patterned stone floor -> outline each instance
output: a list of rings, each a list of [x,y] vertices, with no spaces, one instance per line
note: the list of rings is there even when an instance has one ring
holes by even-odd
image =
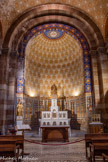
[[[29,153],[29,155],[24,156],[23,162],[27,161],[28,162],[90,162],[86,159],[85,154],[85,141],[82,141],[80,142],[67,145],[58,145],[60,146],[42,145],[33,143],[25,142],[25,147],[24,145],[25,151],[25,153]],[[73,142],[82,139],[84,139],[84,132],[78,131],[73,131],[72,130],[71,135],[69,139],[69,142]],[[37,142],[41,142],[41,137],[37,134],[34,132],[29,132],[25,134],[25,139],[32,140]],[[96,162],[102,162],[102,159],[97,159]],[[52,143],[47,143],[49,144],[53,143],[51,142]],[[53,144],[55,144],[54,142]]]
[[[24,160],[28,158],[29,161],[31,157],[31,161],[33,161],[33,159],[37,161],[38,162],[87,162],[85,155],[85,145],[83,140],[82,142],[70,144],[68,145],[61,145],[57,146],[45,145],[41,145],[33,143],[25,142],[25,152],[31,153],[27,156],[26,155]],[[74,137],[69,139],[71,140],[69,141],[75,141],[83,138],[78,138]],[[35,141],[40,141],[40,139],[28,138],[25,139],[31,139]]]

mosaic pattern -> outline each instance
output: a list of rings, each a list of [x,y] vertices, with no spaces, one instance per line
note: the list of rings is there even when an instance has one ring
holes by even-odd
[[[41,97],[49,97],[50,95],[51,86],[55,83],[58,89],[58,96],[61,95],[69,96],[73,94],[74,92],[72,91],[79,91],[83,92],[84,90],[84,86],[83,69],[83,64],[80,63],[83,62],[83,58],[81,50],[79,46],[72,37],[65,33],[63,38],[55,42],[55,39],[53,42],[44,37],[42,33],[36,37],[34,39],[30,40],[26,48],[25,67],[25,89],[28,95],[30,91],[36,91],[34,92],[37,96],[39,93]],[[66,40],[70,40],[68,44],[68,41],[66,44]],[[44,46],[40,46],[40,41],[41,43]],[[76,74],[74,70],[74,68],[77,72]],[[79,73],[79,69],[80,67],[80,71]],[[73,46],[70,45],[73,44]]]
[[[18,78],[17,81],[17,93],[23,93],[24,81],[24,79],[22,78]]]
[[[40,4],[51,3],[59,3],[68,4],[82,10],[93,20],[94,20],[97,25],[100,29],[104,37],[105,33],[105,27],[106,19],[108,12],[108,1],[106,0],[65,0],[45,0],[20,0],[22,1],[14,0],[0,0],[0,9],[1,7],[0,14],[0,19],[2,23],[3,27],[3,34],[4,36],[8,28],[14,20],[26,10],[30,9],[32,7]]]
[[[34,94],[37,95],[41,94],[43,97],[46,93],[46,97],[50,96],[50,88],[54,82],[60,90],[60,95],[64,93],[67,96],[73,96],[75,91],[78,91],[78,93],[83,93],[84,81],[83,77],[85,74],[85,92],[90,92],[91,90],[91,84],[90,63],[89,48],[87,43],[84,37],[79,31],[74,28],[67,25],[59,24],[45,24],[47,25],[42,25],[37,27],[33,29],[25,35],[24,40],[22,41],[20,45],[19,52],[20,56],[24,57],[25,51],[25,47],[26,49],[26,64],[25,76],[26,84],[25,89],[28,95],[31,91],[35,91]],[[50,39],[48,40],[44,35],[44,33],[47,29],[56,30],[58,29],[62,31],[63,35],[60,40],[58,38],[55,42]],[[84,58],[84,70],[83,67],[83,56]],[[31,90],[35,88],[35,90]],[[30,75],[31,77],[28,76]]]
[[[63,30],[55,29],[48,29],[50,30],[45,30],[44,32],[45,36],[49,38],[50,39],[55,39],[60,38],[63,34]]]

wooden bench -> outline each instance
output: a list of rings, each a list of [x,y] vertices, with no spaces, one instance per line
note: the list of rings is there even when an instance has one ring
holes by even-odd
[[[96,162],[95,161],[95,157],[98,156],[102,156],[102,152],[103,153],[107,154],[108,152],[108,142],[106,143],[94,143],[90,144],[91,149],[90,156],[90,161]]]
[[[108,153],[107,155],[103,153],[102,154],[103,158],[103,162],[106,162],[104,161],[108,160]]]
[[[11,160],[13,159],[14,162],[17,161],[19,161],[18,157],[19,159],[19,147],[21,146],[17,145],[16,146],[16,141],[11,140],[13,141],[11,142],[10,140],[8,144],[5,143],[8,141],[2,141],[2,143],[0,143],[0,157],[4,158],[1,160],[4,161],[5,161],[5,159],[9,158],[13,158]]]
[[[99,137],[97,138],[95,137],[91,139],[92,143],[91,145],[90,143],[90,156],[91,162],[93,158],[95,162],[95,156],[102,156],[102,151],[106,153],[108,150],[106,147],[106,144],[108,144],[108,137],[106,136],[104,137]],[[105,145],[105,150],[103,149],[104,147]],[[102,150],[100,149],[102,146]]]
[[[21,155],[23,159],[24,153],[24,135],[0,135],[0,142],[1,144],[4,140],[5,141],[9,144],[11,140],[12,143],[12,139],[14,141],[15,140],[16,141],[16,145],[19,145],[21,151]]]
[[[86,153],[86,157],[88,157],[88,153],[87,149],[89,148],[89,144],[92,143],[92,139],[95,138],[103,138],[108,137],[108,133],[96,134],[98,133],[94,134],[85,134],[85,145]]]

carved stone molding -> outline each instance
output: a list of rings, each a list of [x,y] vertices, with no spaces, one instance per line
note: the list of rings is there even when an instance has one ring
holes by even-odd
[[[101,61],[108,60],[108,58],[107,49],[104,47],[99,47],[98,49],[98,53],[99,57],[101,60]]]
[[[1,54],[5,54],[9,52],[9,48],[2,48],[1,50]]]
[[[2,54],[2,50],[0,48],[0,56]]]
[[[16,56],[17,55],[17,51],[10,51],[10,56]]]
[[[106,44],[106,52],[108,56],[108,41]]]
[[[90,50],[89,52],[92,58],[93,57],[97,57],[98,55],[98,51],[96,50]]]
[[[97,49],[98,53],[104,53],[105,55],[106,51],[106,48],[104,47],[98,47]]]

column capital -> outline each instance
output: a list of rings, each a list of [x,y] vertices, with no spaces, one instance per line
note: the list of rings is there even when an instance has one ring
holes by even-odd
[[[108,55],[108,41],[106,44],[106,52]]]
[[[9,48],[1,48],[0,52],[1,50],[1,56],[4,52],[4,54],[9,52]]]
[[[89,53],[91,56],[95,56],[95,58],[98,54],[98,51],[96,50],[90,50]]]
[[[107,49],[104,47],[99,47],[98,50],[98,54],[101,60],[108,60],[108,58]]]
[[[98,53],[106,53],[106,48],[104,47],[98,47],[97,49]]]
[[[10,50],[10,53],[15,54],[17,53],[17,50]]]
[[[16,58],[17,54],[17,51],[15,50],[10,50],[10,56],[15,56]]]

